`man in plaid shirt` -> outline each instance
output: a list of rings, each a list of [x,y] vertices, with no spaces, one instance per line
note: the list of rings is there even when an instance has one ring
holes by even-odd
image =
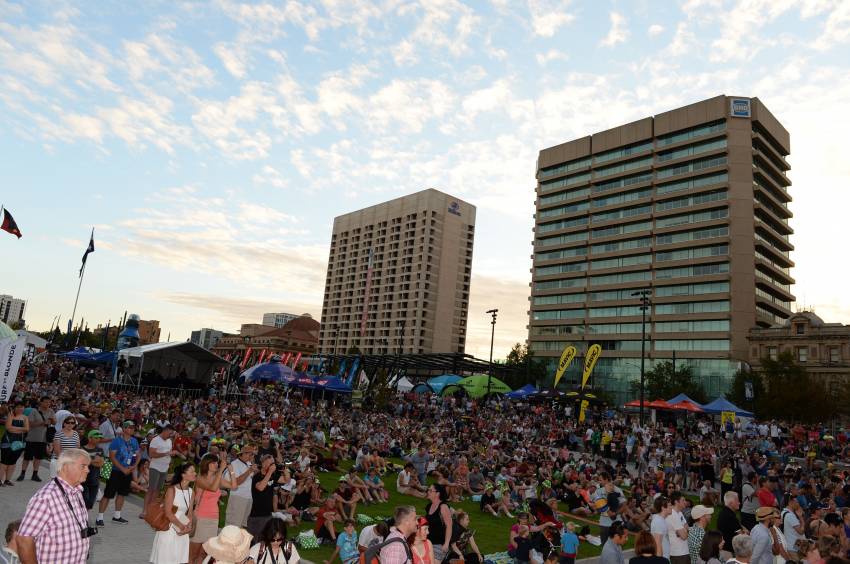
[[[85,480],[89,471],[90,456],[86,451],[79,449],[64,449],[59,457],[57,477],[46,484],[30,499],[18,532],[19,556],[22,564],[52,563],[73,564],[85,564],[89,551],[90,539],[82,536],[81,531],[88,527],[88,516],[82,493],[82,484]]]

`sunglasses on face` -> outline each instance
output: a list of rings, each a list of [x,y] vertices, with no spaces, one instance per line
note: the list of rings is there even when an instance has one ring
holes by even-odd
[[[284,542],[285,539],[280,537],[276,537],[276,538],[271,539],[271,542],[276,543],[280,543]]]
[[[69,425],[75,425],[78,423],[75,421],[65,421],[64,424]]]

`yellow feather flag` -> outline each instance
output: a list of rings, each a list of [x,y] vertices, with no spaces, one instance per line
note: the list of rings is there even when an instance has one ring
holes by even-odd
[[[582,400],[580,406],[579,419],[579,423],[583,423],[585,419],[585,415],[586,409],[589,405],[589,401],[587,400]]]
[[[559,381],[577,354],[576,348],[569,344],[563,351],[559,361],[558,369],[555,376],[553,388],[557,387]]]
[[[584,368],[582,380],[581,388],[584,389],[597,361],[601,354],[601,346],[598,344],[593,344],[588,350],[585,356]]]

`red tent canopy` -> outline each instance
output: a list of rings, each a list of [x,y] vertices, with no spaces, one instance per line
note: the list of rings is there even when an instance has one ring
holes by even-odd
[[[702,413],[704,410],[698,405],[693,402],[686,400],[681,401],[671,405],[671,408],[675,410],[682,410],[691,412],[696,413]]]
[[[671,405],[661,399],[657,399],[650,402],[645,402],[644,407],[651,409],[671,409]],[[640,407],[640,400],[634,400],[624,404],[627,407]]]

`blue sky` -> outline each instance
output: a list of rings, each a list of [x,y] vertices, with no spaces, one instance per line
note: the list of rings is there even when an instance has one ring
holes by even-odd
[[[526,336],[535,160],[539,149],[718,94],[758,96],[791,132],[796,292],[799,302],[831,321],[850,322],[850,311],[843,287],[849,270],[841,248],[850,197],[850,163],[845,149],[850,121],[850,2],[835,0],[691,0],[684,2],[628,2],[335,0],[250,3],[227,0],[196,2],[0,2],[0,201],[14,213],[25,238],[2,237],[1,292],[28,299],[30,327],[47,328],[56,314],[68,320],[76,288],[76,273],[91,227],[95,225],[96,253],[91,255],[78,311],[93,326],[128,311],[162,321],[163,338],[182,339],[201,326],[234,331],[241,322],[258,322],[263,310],[319,313],[333,216],[428,187],[436,187],[478,206],[467,351],[486,358],[489,342],[488,308],[499,307],[496,357]]]

